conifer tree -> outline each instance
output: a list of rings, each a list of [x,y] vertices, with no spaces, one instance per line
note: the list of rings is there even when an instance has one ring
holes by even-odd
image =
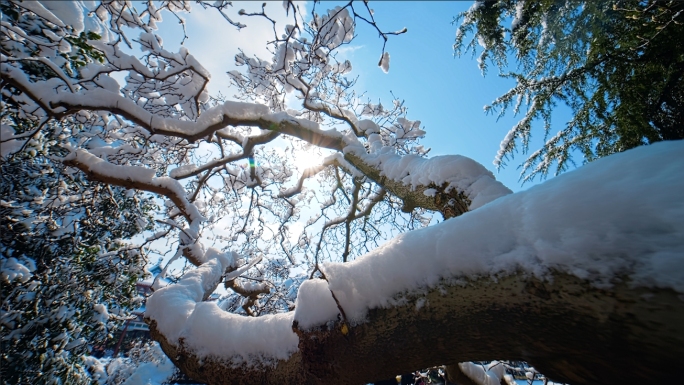
[[[545,142],[542,148],[534,150],[522,165],[524,179],[547,175],[555,163],[556,173],[562,172],[571,164],[573,151],[580,151],[587,161],[656,141],[684,138],[684,3],[677,1],[608,1],[548,0],[543,1],[501,0],[497,1],[478,1],[468,10],[458,15],[453,22],[459,22],[454,48],[457,55],[479,52],[478,63],[484,74],[492,63],[500,70],[503,77],[515,79],[517,85],[493,101],[485,110],[502,115],[512,108],[515,114],[521,113],[522,117],[503,139],[494,163],[501,167],[520,144],[527,153],[534,120],[542,120],[544,127]],[[560,103],[570,107],[574,116],[563,127],[551,127],[551,117],[554,109]],[[509,71],[512,59],[518,65]]]

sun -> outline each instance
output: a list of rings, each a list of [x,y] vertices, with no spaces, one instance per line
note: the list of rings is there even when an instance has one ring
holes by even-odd
[[[294,159],[296,168],[301,172],[308,168],[317,166],[322,164],[326,155],[321,152],[319,148],[313,147],[298,150],[294,151]]]

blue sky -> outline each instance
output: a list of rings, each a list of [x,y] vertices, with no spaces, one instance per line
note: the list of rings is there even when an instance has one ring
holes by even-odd
[[[386,47],[391,56],[389,73],[385,73],[377,66],[382,50],[382,40],[374,29],[360,22],[357,28],[357,38],[340,53],[340,59],[349,59],[353,65],[352,76],[358,76],[356,92],[364,92],[373,101],[391,105],[392,94],[403,100],[408,108],[408,120],[420,120],[427,133],[421,143],[432,149],[429,156],[452,154],[465,155],[481,163],[495,174],[497,178],[514,191],[530,188],[540,180],[520,186],[518,166],[526,157],[519,153],[504,169],[497,171],[492,162],[499,148],[499,143],[518,120],[511,112],[498,120],[496,115],[485,115],[483,107],[515,85],[512,81],[497,77],[498,69],[491,65],[487,76],[483,77],[474,58],[470,56],[455,59],[452,47],[457,26],[451,24],[454,16],[471,6],[472,1],[371,1],[370,6],[375,12],[376,21],[384,31],[395,31],[406,27],[408,32],[399,36],[391,36]],[[226,71],[245,68],[235,67],[234,56],[241,47],[247,54],[270,60],[265,43],[273,37],[270,24],[259,18],[238,17],[236,12],[243,7],[249,12],[259,12],[262,2],[234,2],[230,15],[249,26],[239,31],[213,10],[206,11],[193,3],[193,13],[181,15],[187,20],[188,38],[183,45],[213,74],[209,89],[212,94],[219,92],[231,97],[236,91],[230,88]],[[177,21],[167,13],[158,33],[164,40],[164,47],[170,51],[178,51],[183,36]],[[267,3],[266,12],[283,26],[289,21],[285,16],[281,1]],[[542,125],[533,126],[532,150],[538,149],[544,136]],[[566,110],[555,115],[555,123],[560,126],[570,118]],[[342,3],[324,2],[316,5],[319,13]],[[309,12],[312,6],[310,2],[304,5]],[[358,9],[363,9],[363,4],[359,2]]]
[[[492,162],[506,133],[520,119],[509,112],[498,120],[495,114],[485,115],[483,107],[513,86],[513,81],[500,78],[496,67],[490,66],[487,76],[482,76],[475,59],[470,54],[459,58],[454,56],[452,47],[457,26],[451,23],[455,15],[471,6],[472,1],[371,1],[370,6],[375,12],[375,19],[385,32],[407,28],[408,32],[399,36],[391,36],[386,47],[391,56],[390,70],[386,75],[377,65],[381,54],[382,40],[373,28],[360,21],[357,30],[357,38],[340,54],[351,60],[354,68],[352,75],[358,75],[357,92],[365,91],[370,100],[391,104],[392,93],[406,102],[409,120],[421,120],[428,134],[421,142],[432,149],[429,155],[459,154],[473,158],[494,172],[497,178],[514,191],[528,188],[538,182],[521,185],[517,166],[525,160],[525,155],[519,153],[501,170],[497,171]],[[211,91],[230,96],[234,91],[227,89],[228,84],[226,71],[235,69],[233,57],[239,46],[248,54],[270,59],[263,43],[273,36],[270,24],[259,18],[236,16],[237,10],[260,11],[260,2],[233,2],[234,19],[249,25],[240,31],[230,25],[216,12],[200,12],[202,8],[194,4],[192,13],[184,16],[188,21],[188,39],[184,44],[212,74]],[[166,49],[176,51],[182,38],[176,21],[167,16],[159,31]],[[286,20],[281,1],[267,3],[266,12],[284,26]],[[533,125],[531,148],[532,152],[541,145],[544,134],[542,124]],[[554,118],[554,124],[559,127],[570,118],[566,109],[559,109]],[[323,2],[317,5],[318,14],[339,4],[335,2]],[[300,4],[310,11],[312,3]],[[356,9],[363,10],[363,4],[359,2]]]
[[[497,178],[514,191],[527,188],[535,184],[528,182],[521,188],[518,165],[527,158],[520,152],[504,168],[497,172],[492,162],[499,148],[499,144],[509,130],[519,119],[510,111],[497,121],[497,114],[484,114],[483,107],[515,85],[514,80],[499,78],[497,67],[490,65],[486,76],[482,75],[475,59],[469,54],[462,57],[454,57],[453,46],[457,25],[452,25],[453,18],[460,12],[468,9],[472,5],[472,1],[403,1],[385,2],[379,1],[370,3],[378,23],[384,30],[399,30],[406,26],[408,30],[407,34],[391,37],[386,48],[391,57],[389,74],[384,74],[377,66],[383,42],[369,26],[359,26],[358,38],[353,44],[363,46],[349,54],[359,74],[359,88],[368,90],[368,95],[390,101],[390,90],[398,97],[405,100],[409,110],[409,119],[420,119],[428,132],[422,143],[432,148],[430,155],[459,154],[473,158],[494,172]],[[534,152],[543,142],[543,126],[539,123],[534,131],[530,149]],[[567,109],[560,109],[553,120],[560,128],[569,118]]]

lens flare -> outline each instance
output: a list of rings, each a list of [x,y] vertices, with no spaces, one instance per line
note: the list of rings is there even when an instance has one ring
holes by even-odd
[[[295,152],[295,158],[296,166],[299,171],[303,171],[308,168],[313,167],[319,165],[323,162],[324,156],[317,151],[299,151]]]

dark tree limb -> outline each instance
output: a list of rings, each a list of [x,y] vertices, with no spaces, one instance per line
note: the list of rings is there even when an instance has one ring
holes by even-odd
[[[160,341],[164,350],[182,370],[194,379],[212,384],[362,384],[431,366],[464,361],[500,359],[525,360],[555,381],[577,384],[617,384],[676,383],[681,377],[679,361],[684,352],[684,302],[676,291],[661,289],[631,288],[628,282],[615,282],[611,289],[599,289],[576,277],[560,273],[553,274],[553,283],[519,273],[494,281],[488,278],[470,281],[464,286],[447,284],[411,298],[405,306],[370,310],[365,323],[354,325],[344,334],[340,329],[341,324],[310,330],[297,330],[300,350],[274,367],[234,368],[216,358],[205,358],[201,361],[183,348],[183,341],[167,341],[151,326],[154,338]]]

